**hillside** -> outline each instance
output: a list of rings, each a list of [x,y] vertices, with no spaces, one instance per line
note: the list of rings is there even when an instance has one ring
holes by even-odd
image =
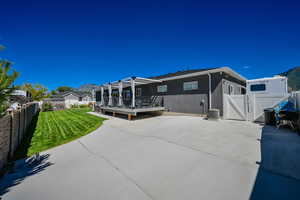
[[[83,92],[91,92],[93,90],[99,88],[97,87],[100,87],[95,84],[84,84],[86,85],[82,85],[76,90]]]
[[[280,75],[285,76],[289,77],[288,78],[288,86],[292,88],[294,90],[300,90],[300,66],[298,66],[280,74]]]

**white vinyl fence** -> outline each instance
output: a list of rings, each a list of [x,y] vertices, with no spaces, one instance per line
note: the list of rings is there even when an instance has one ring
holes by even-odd
[[[230,95],[224,94],[223,109],[223,118],[226,119],[246,120],[248,119],[247,112],[248,107],[247,100],[247,95]]]
[[[289,98],[291,94],[282,95],[284,94],[262,94],[240,95],[228,95],[224,94],[223,109],[224,112],[223,117],[225,119],[232,119],[250,121],[263,121],[264,119],[264,109],[268,108],[272,108],[279,104],[280,102]]]
[[[300,110],[300,91],[296,91],[298,92],[294,92],[292,95],[292,96],[294,100],[295,105],[298,110]]]

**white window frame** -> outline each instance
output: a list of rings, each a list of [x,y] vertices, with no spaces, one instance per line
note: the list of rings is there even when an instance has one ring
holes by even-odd
[[[167,85],[160,85],[158,86],[157,87],[157,92],[159,93],[163,93],[168,91]]]
[[[198,85],[198,81],[191,81],[189,82],[184,82],[183,85],[183,90],[185,91],[198,90],[199,86]]]
[[[250,92],[266,92],[267,88],[267,84],[265,83],[254,83],[256,84],[251,84],[250,87]],[[264,90],[252,90],[253,85],[254,86],[258,86],[256,85],[264,85]]]

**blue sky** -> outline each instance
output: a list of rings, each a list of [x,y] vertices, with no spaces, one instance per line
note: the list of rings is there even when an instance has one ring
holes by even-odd
[[[74,87],[87,83],[94,83],[98,84],[119,79],[128,76],[150,76],[187,69],[229,66],[248,78],[271,76],[284,71],[300,64],[300,3],[296,1],[193,1],[186,0],[182,1],[140,1],[92,1],[88,0],[80,1],[19,1],[10,0],[1,3],[0,22],[0,44],[6,45],[6,50],[0,53],[0,57],[8,59],[14,62],[14,68],[21,73],[18,84],[25,82],[40,83],[51,89],[61,85],[68,85]]]

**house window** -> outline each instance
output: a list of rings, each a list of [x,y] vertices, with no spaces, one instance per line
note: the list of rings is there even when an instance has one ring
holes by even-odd
[[[136,97],[138,97],[142,96],[142,88],[136,88]]]
[[[193,90],[197,90],[198,88],[198,81],[194,81],[190,82],[184,82],[183,87],[184,91]]]
[[[228,94],[230,95],[234,93],[234,89],[233,85],[228,85]]]
[[[124,95],[123,95],[125,100],[130,100],[131,96],[131,94],[130,90],[124,90]]]
[[[240,94],[246,94],[246,89],[244,87],[240,87]]]
[[[160,93],[167,92],[167,85],[159,85],[161,86],[157,86],[157,92]]]
[[[82,97],[79,97],[79,101],[82,101]]]
[[[252,92],[259,91],[265,91],[266,89],[266,85],[264,84],[254,84],[256,85],[252,85],[251,84],[250,89]]]

